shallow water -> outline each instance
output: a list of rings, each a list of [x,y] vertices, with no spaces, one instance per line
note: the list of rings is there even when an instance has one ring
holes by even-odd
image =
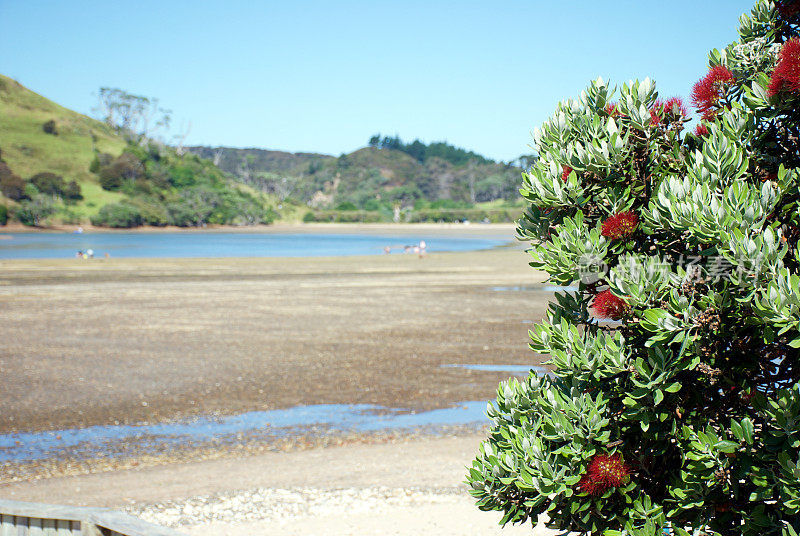
[[[509,372],[514,374],[527,376],[531,370],[532,370],[538,374],[546,374],[548,370],[543,367],[535,365],[500,365],[478,364],[448,364],[440,366],[443,368],[461,368],[473,370],[493,372]]]
[[[350,432],[367,432],[424,427],[431,427],[477,423],[489,424],[485,415],[486,401],[468,401],[449,408],[419,412],[361,404],[348,405],[340,404],[302,406],[278,410],[249,412],[233,416],[205,417],[173,423],[130,425],[96,426],[85,428],[29,433],[0,434],[0,463],[14,463],[52,458],[62,454],[90,457],[115,455],[126,449],[118,445],[128,442],[141,446],[158,446],[160,450],[171,445],[178,446],[186,444],[235,439],[237,435],[263,432],[273,437],[286,436],[299,429],[320,428],[327,430]]]
[[[574,292],[578,291],[578,287],[574,286],[541,285],[540,285],[534,286],[498,286],[490,287],[490,290],[497,292],[528,292],[532,291],[551,292]]]
[[[299,431],[372,432],[407,429],[489,424],[485,413],[487,401],[466,401],[447,408],[418,412],[405,409],[363,404],[331,404],[300,406],[285,409],[248,412],[232,416],[204,417],[169,423],[130,425],[113,425],[40,432],[0,434],[0,463],[17,463],[54,458],[60,455],[75,457],[106,457],[124,454],[128,450],[163,450],[188,444],[235,441],[242,435],[266,435],[273,438],[288,436]],[[538,374],[546,374],[547,370],[541,366],[468,364],[448,364],[444,368],[461,368],[489,372],[508,372],[518,376],[527,376],[531,370]]]
[[[0,240],[0,259],[74,258],[78,251],[93,250],[95,257],[103,257],[107,252],[111,257],[142,258],[291,257],[342,256],[384,254],[384,248],[390,247],[393,254],[403,254],[405,246],[414,246],[425,240],[428,252],[484,250],[501,245],[509,241],[499,238],[430,237],[423,234],[386,236],[337,234],[291,234],[194,232],[190,233],[139,233],[125,232],[93,233],[2,233],[10,239]]]

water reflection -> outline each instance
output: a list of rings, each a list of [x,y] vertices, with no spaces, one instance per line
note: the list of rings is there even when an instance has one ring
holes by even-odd
[[[449,408],[418,412],[401,409],[362,404],[335,404],[300,406],[286,409],[249,412],[233,416],[217,417],[204,417],[180,422],[140,425],[95,426],[86,428],[29,433],[0,434],[0,463],[32,461],[55,457],[62,453],[72,456],[110,456],[122,453],[126,448],[123,444],[163,449],[171,445],[178,446],[186,444],[235,439],[242,434],[265,433],[272,437],[278,437],[315,427],[336,431],[371,432],[395,429],[460,425],[475,423],[488,424],[485,414],[486,401],[468,401]]]

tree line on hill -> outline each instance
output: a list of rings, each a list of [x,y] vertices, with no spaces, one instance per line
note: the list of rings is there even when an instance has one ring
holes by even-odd
[[[289,153],[259,149],[184,147],[188,127],[173,134],[171,113],[156,100],[115,88],[100,88],[96,113],[101,123],[62,108],[4,76],[0,80],[0,98],[25,120],[4,131],[0,139],[9,150],[12,166],[0,160],[1,222],[11,217],[29,225],[41,225],[52,216],[65,223],[79,224],[89,219],[96,225],[123,227],[143,225],[202,226],[208,224],[235,224],[270,223],[284,204],[289,212],[308,211],[306,219],[323,221],[497,219],[515,219],[520,173],[532,160],[528,155],[512,162],[498,162],[443,141],[427,144],[417,139],[407,144],[398,136],[373,136],[364,148],[338,156],[309,153]],[[26,128],[24,144],[9,135]],[[70,159],[60,158],[58,151],[70,152]],[[511,213],[485,213],[508,208]]]
[[[42,221],[56,212],[56,206],[60,202],[66,205],[71,205],[83,199],[80,186],[75,180],[65,181],[62,176],[49,172],[38,172],[26,180],[13,172],[7,163],[3,159],[0,151],[0,192],[7,198],[16,202],[15,210],[10,214],[7,205],[0,205],[0,225],[5,225],[10,217],[14,217],[25,225],[36,226],[40,225]]]
[[[378,135],[370,138],[366,147],[338,157],[309,153],[290,153],[251,148],[244,149],[221,147],[187,147],[189,151],[210,160],[242,182],[277,197],[282,202],[292,202],[308,207],[307,221],[391,221],[440,220],[489,219],[514,220],[519,215],[514,210],[502,215],[462,212],[480,208],[479,204],[491,202],[509,205],[517,204],[521,172],[536,159],[528,154],[512,162],[497,162],[476,153],[442,142],[426,144],[418,140],[406,144],[397,136],[391,137]]]
[[[203,226],[209,224],[231,224],[242,225],[273,222],[275,213],[259,196],[242,189],[231,187],[230,181],[218,168],[194,155],[179,155],[169,149],[151,143],[146,146],[131,143],[118,157],[99,152],[89,169],[97,174],[100,185],[105,190],[124,193],[127,197],[122,201],[105,205],[91,220],[93,224],[114,227],[133,227],[142,225],[161,226],[171,225],[183,227]]]
[[[91,138],[91,150],[84,157],[93,157],[87,170],[73,165],[66,177],[51,171],[56,168],[48,157],[53,150],[66,150],[67,137],[74,139],[76,130],[63,112],[55,111],[46,100],[17,84],[4,83],[0,91],[16,91],[14,95],[0,94],[8,102],[15,103],[30,99],[19,109],[35,111],[50,110],[57,118],[47,120],[33,131],[26,132],[26,143],[36,147],[43,156],[35,162],[47,169],[24,178],[13,171],[7,162],[0,158],[0,191],[6,200],[0,204],[0,225],[12,218],[29,226],[39,226],[55,215],[65,223],[81,223],[88,217],[94,225],[125,228],[143,225],[188,227],[215,224],[243,225],[272,222],[276,215],[268,196],[242,185],[210,162],[182,150],[183,132],[172,137],[173,147],[165,139],[171,121],[170,112],[159,106],[158,101],[113,88],[100,88],[97,112],[107,128],[88,118],[79,119],[90,127],[79,134]],[[86,206],[81,184],[69,174],[80,176],[82,182],[96,182],[103,190],[114,194],[93,194],[90,206]],[[114,144],[123,150],[113,154],[99,150],[96,134],[102,131],[123,143]],[[115,199],[95,209],[97,199]],[[63,135],[59,134],[59,121],[68,126]],[[22,128],[34,128],[28,120]],[[40,105],[37,110],[30,102]],[[56,138],[45,141],[44,136]]]
[[[476,153],[460,148],[443,141],[426,144],[417,139],[410,143],[404,143],[400,137],[396,135],[392,137],[376,134],[369,139],[368,146],[383,149],[397,150],[405,153],[422,163],[433,158],[440,158],[456,166],[474,162],[481,164],[491,164],[496,162]]]

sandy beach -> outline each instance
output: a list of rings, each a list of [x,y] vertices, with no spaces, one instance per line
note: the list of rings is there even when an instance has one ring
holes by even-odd
[[[320,404],[371,404],[416,412],[493,398],[497,383],[510,373],[451,367],[455,364],[534,366],[540,360],[527,348],[527,329],[542,316],[551,295],[542,288],[543,275],[532,270],[521,246],[477,252],[440,253],[420,259],[412,255],[322,258],[17,260],[0,262],[0,315],[5,337],[0,353],[0,375],[18,380],[7,383],[0,404],[0,431],[7,433],[135,423],[157,423],[203,415],[218,415]],[[10,499],[124,508],[147,519],[178,528],[189,534],[423,534],[499,534],[499,514],[477,511],[461,480],[482,436],[473,430],[454,428],[431,436],[419,432],[303,437],[264,449],[254,440],[182,452],[128,456],[124,463],[51,461],[27,476],[6,466],[0,496]],[[503,530],[503,534],[531,533],[528,527]],[[440,228],[441,233],[463,232]]]
[[[368,534],[405,536],[432,534],[445,536],[476,535],[548,535],[557,533],[543,529],[531,530],[531,524],[499,528],[499,512],[482,512],[476,508],[463,483],[465,468],[475,453],[482,435],[435,437],[381,444],[358,445],[177,464],[133,469],[109,473],[57,478],[0,486],[2,496],[10,499],[65,504],[105,506],[124,510],[149,521],[169,526],[189,535],[227,536],[264,535],[321,535],[338,536]]]

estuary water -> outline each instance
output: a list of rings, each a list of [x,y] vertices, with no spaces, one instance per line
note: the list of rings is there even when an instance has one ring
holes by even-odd
[[[487,401],[462,401],[450,407],[425,411],[415,411],[364,404],[326,404],[301,406],[265,411],[253,411],[231,416],[203,416],[175,422],[148,424],[91,426],[87,428],[0,434],[0,469],[3,465],[67,456],[75,459],[124,456],[134,452],[165,452],[177,447],[214,441],[221,444],[234,444],[245,437],[267,439],[274,439],[311,430],[316,433],[396,431],[407,429],[425,429],[432,432],[451,426],[470,426],[479,429],[490,424],[486,415]],[[465,364],[448,364],[441,367],[468,369],[487,372],[507,372],[511,376],[526,377],[530,374],[545,375],[548,371],[540,366]]]
[[[0,259],[74,258],[78,251],[92,250],[95,257],[106,256],[128,258],[201,258],[228,257],[308,257],[370,255],[384,254],[387,246],[391,254],[413,253],[413,247],[425,242],[427,252],[472,251],[488,249],[507,243],[510,239],[495,238],[449,237],[404,234],[400,235],[325,234],[231,233],[217,232],[149,233],[114,232],[108,233],[4,233],[0,232]]]

